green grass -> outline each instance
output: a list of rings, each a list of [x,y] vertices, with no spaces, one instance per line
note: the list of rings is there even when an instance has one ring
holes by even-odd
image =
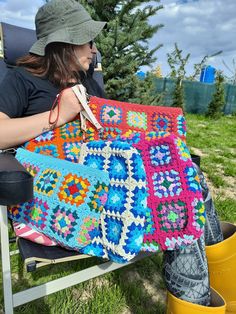
[[[161,277],[162,261],[162,254],[155,255],[104,276],[54,294],[44,298],[16,308],[15,313],[28,314],[103,314],[127,314],[131,313],[138,314],[165,314],[165,286]],[[236,179],[236,116],[231,116],[222,117],[218,120],[210,120],[202,116],[186,114],[188,132],[187,143],[192,153],[201,154],[201,168],[206,176],[220,219],[236,223],[236,197],[235,193]],[[97,259],[93,258],[83,261],[78,261],[45,267],[33,273],[26,273],[19,258],[15,255],[12,259],[13,281],[14,292],[19,291],[23,288],[43,283],[48,279],[60,278],[62,274],[69,274],[96,263]],[[0,314],[3,302],[2,291],[2,283],[0,277]]]

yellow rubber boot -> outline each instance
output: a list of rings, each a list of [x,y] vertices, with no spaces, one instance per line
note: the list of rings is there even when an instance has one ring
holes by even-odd
[[[204,306],[195,304],[176,298],[175,296],[168,292],[167,295],[167,314],[206,314],[210,313],[215,314],[225,314],[225,311],[226,307],[224,299],[213,289],[211,289],[211,305],[209,306]]]
[[[222,295],[226,302],[226,313],[231,314],[236,314],[236,226],[222,221],[221,226],[224,237],[224,241],[214,245],[206,246],[206,251],[209,269],[210,277],[210,282],[211,286],[215,289]]]

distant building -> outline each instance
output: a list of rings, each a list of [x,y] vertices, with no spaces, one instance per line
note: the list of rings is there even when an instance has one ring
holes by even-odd
[[[156,77],[161,78],[163,77],[162,72],[161,66],[159,65],[157,65],[157,66],[153,72],[153,73]]]

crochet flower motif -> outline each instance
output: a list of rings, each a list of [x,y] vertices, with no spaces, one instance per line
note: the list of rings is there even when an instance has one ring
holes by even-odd
[[[35,147],[35,150],[33,150],[37,153],[50,156],[54,157],[58,157],[59,155],[57,147],[57,145],[53,144],[45,144],[47,145],[39,146]]]
[[[127,114],[127,123],[129,126],[145,130],[147,129],[147,116],[144,112],[128,111]]]
[[[154,173],[152,177],[154,186],[154,195],[158,196],[159,198],[171,196],[180,195],[180,194],[182,190],[179,173],[178,172],[174,170],[169,170],[171,171],[166,171],[162,172]]]
[[[51,220],[50,222],[52,230],[59,236],[68,241],[73,236],[72,234],[74,230],[74,226],[77,224],[76,219],[78,219],[76,212],[73,212],[73,213],[69,210],[65,210],[65,208],[62,208],[58,206],[56,206],[56,207],[52,209]]]
[[[92,240],[92,242],[87,245],[86,246],[81,248],[80,251],[81,253],[90,255],[99,257],[103,257],[105,258],[108,256],[105,253],[105,251],[103,245]]]
[[[115,186],[109,186],[108,197],[107,203],[105,205],[106,210],[117,212],[121,214],[126,210],[126,207],[124,206],[126,203],[127,196],[128,190],[125,186],[121,187],[122,186],[117,186],[113,185]]]
[[[31,224],[42,230],[46,227],[45,222],[46,222],[48,213],[49,207],[46,201],[44,202],[40,199],[36,197],[34,199],[27,203],[25,203],[24,214],[24,218],[26,222]]]
[[[138,180],[146,181],[146,174],[143,162],[141,156],[138,154],[133,154],[130,159],[131,163],[132,168],[133,166],[132,172],[132,176],[135,180],[140,181]]]
[[[159,204],[157,208],[157,215],[160,220],[161,231],[162,230],[166,232],[172,231],[173,232],[177,230],[179,230],[177,231],[183,230],[187,223],[187,208],[185,203],[179,200],[176,202],[172,201],[171,203],[167,202]]]
[[[88,190],[89,192],[90,183],[88,180],[73,174],[69,174],[65,176],[59,191],[58,196],[60,200],[70,204],[78,206],[84,203]]]
[[[112,125],[116,124],[120,124],[122,121],[122,112],[121,108],[117,108],[114,106],[107,105],[103,105],[101,109],[100,118],[101,118],[101,122],[107,124],[112,124]]]
[[[38,173],[40,170],[40,168],[39,167],[34,165],[30,163],[25,163],[24,161],[23,165],[27,171],[31,174],[31,176],[35,177]]]
[[[170,116],[166,114],[153,113],[151,121],[152,127],[154,131],[160,131],[169,132],[173,132],[173,125],[171,116]]]
[[[170,148],[168,144],[161,144],[158,146],[151,146],[150,149],[150,157],[152,165],[156,166],[165,165],[169,164],[171,160],[171,155]]]
[[[36,143],[44,142],[53,140],[55,136],[53,131],[48,131],[44,133],[35,138],[34,141]]]
[[[205,214],[205,208],[203,200],[198,200],[200,199],[195,198],[192,203],[194,215],[194,218],[193,225],[198,231],[203,229],[203,228],[205,224],[206,219]]]
[[[124,181],[128,178],[129,174],[129,171],[126,163],[124,158],[122,158],[122,157],[118,159],[117,156],[115,156],[111,155],[109,159],[109,173],[112,173],[112,178],[115,180],[124,180]]]
[[[80,121],[78,120],[76,120],[66,124],[59,129],[60,131],[60,137],[64,139],[71,139],[76,138],[76,141],[83,141],[83,133],[81,129]]]
[[[91,242],[91,240],[98,236],[99,236],[100,232],[99,231],[99,221],[94,218],[88,217],[87,217],[83,219],[83,225],[81,225],[81,226],[78,239],[77,238],[78,243],[85,245],[86,245]]]
[[[198,175],[197,172],[194,167],[190,166],[191,167],[187,166],[184,170],[184,173],[187,185],[187,189],[195,193],[199,191],[200,193],[201,191],[200,180]]]
[[[8,208],[8,212],[10,216],[13,220],[18,220],[21,216],[21,214],[23,210],[22,211],[22,207],[21,205],[23,204],[20,204],[15,206],[11,206]]]
[[[149,141],[156,139],[162,138],[166,137],[170,135],[170,133],[162,131],[156,132],[158,131],[152,131],[148,132],[145,132],[145,139]]]
[[[147,206],[147,193],[145,188],[144,187],[142,188],[137,187],[133,190],[132,195],[133,193],[132,200],[132,207],[131,211],[135,218],[141,217],[142,218],[146,218],[148,213],[150,212],[150,210]]]
[[[175,237],[169,238],[167,236],[165,243],[167,250],[181,249],[179,248],[184,247],[187,245],[191,244],[193,242],[194,238],[194,236],[192,235],[183,235],[183,237],[173,238]]]
[[[80,152],[80,150],[82,143],[78,142],[74,142],[70,143],[71,142],[67,142],[63,143],[63,150],[65,155],[65,159],[72,162],[78,163]]]
[[[88,127],[85,133],[85,139],[83,139],[87,142],[95,140],[95,129],[91,127]]]
[[[105,204],[106,204],[108,196],[108,187],[104,184],[99,184],[99,183],[94,186],[95,190],[94,192],[93,190],[93,196],[89,198],[92,200],[89,202],[88,203],[89,208],[90,206],[91,211],[100,212],[102,212]]]
[[[179,138],[175,138],[175,143],[177,147],[178,153],[180,157],[183,161],[187,161],[191,159],[191,156],[187,147],[183,141]]]
[[[104,140],[109,140],[117,138],[117,136],[118,136],[123,132],[120,129],[111,127],[106,127],[103,129],[102,138]]]
[[[43,171],[36,182],[34,188],[35,192],[41,193],[45,195],[51,196],[53,193],[55,187],[61,174],[60,172],[52,169],[47,169]]]
[[[123,247],[125,251],[129,252],[131,254],[136,254],[139,252],[143,242],[143,234],[142,232],[143,228],[141,224],[137,224],[133,223],[128,226],[128,230],[126,233],[126,238],[124,247]]]
[[[111,217],[105,216],[103,222],[104,220],[104,226],[106,231],[106,237],[107,241],[113,244],[118,245],[120,241],[122,234],[122,230],[124,225],[121,219],[115,217]]]
[[[103,156],[99,155],[88,154],[85,158],[84,162],[83,164],[90,167],[94,169],[103,170],[104,168],[105,158]]]
[[[177,118],[177,130],[180,136],[182,137],[186,137],[186,129],[187,131],[186,125],[186,121],[183,115],[179,115]]]
[[[154,241],[150,241],[146,240],[144,243],[143,241],[142,248],[141,250],[147,252],[156,252],[160,250],[160,247],[157,242],[153,240]]]

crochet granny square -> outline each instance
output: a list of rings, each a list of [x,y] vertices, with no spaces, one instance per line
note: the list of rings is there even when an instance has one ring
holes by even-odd
[[[95,169],[82,165],[31,152],[21,148],[17,150],[16,159],[29,171],[34,178],[34,198],[28,202],[9,207],[9,217],[14,221],[26,224],[49,237],[51,239],[64,246],[77,250],[90,243],[99,228],[100,218],[104,206],[107,200],[109,177],[107,173],[98,169]]]
[[[131,144],[140,152],[144,165],[147,176],[148,206],[151,210],[151,214],[147,219],[146,232],[144,236],[143,250],[148,251],[169,250],[178,249],[190,244],[201,236],[204,227],[205,219],[205,210],[201,192],[201,188],[198,175],[192,163],[190,154],[184,142],[179,138],[174,135],[165,134],[164,136],[157,133],[156,135],[148,133],[137,133],[127,136],[120,136],[119,139]]]
[[[135,257],[141,249],[143,241],[145,222],[147,215],[146,175],[141,157],[137,150],[127,143],[118,141],[92,141],[92,142],[81,145],[80,162],[94,170],[104,170],[108,172],[110,181],[108,192],[108,198],[101,215],[101,228],[99,233],[94,237],[89,245],[81,250],[81,252],[110,259],[117,262],[125,262],[130,260]]]

